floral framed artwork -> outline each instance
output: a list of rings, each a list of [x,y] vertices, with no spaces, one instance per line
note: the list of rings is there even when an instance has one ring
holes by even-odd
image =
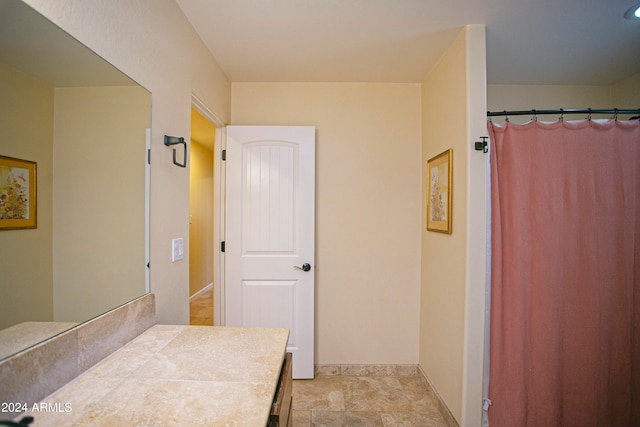
[[[37,166],[36,162],[18,159],[4,156],[0,156],[0,229],[37,228],[37,216],[36,203],[37,199],[36,190],[36,172]]]
[[[449,149],[428,160],[427,175],[428,182],[426,218],[427,220],[427,230],[449,234],[451,234],[452,230],[451,211],[452,213],[452,149]]]

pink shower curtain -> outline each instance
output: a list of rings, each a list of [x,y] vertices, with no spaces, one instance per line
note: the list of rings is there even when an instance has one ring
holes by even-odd
[[[491,324],[489,398],[492,402],[488,414],[492,427],[590,427],[640,426],[640,122],[610,121],[604,123],[586,120],[579,122],[560,122],[549,124],[534,121],[524,125],[508,123],[503,127],[489,124],[491,144],[492,273],[491,288]]]

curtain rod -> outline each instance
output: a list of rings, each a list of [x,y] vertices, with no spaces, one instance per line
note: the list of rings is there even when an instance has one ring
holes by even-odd
[[[529,110],[495,111],[487,111],[487,117],[506,116],[507,122],[509,115],[515,116],[522,115],[530,115],[536,118],[538,114],[560,114],[560,120],[562,120],[565,114],[588,114],[588,118],[591,119],[591,114],[613,114],[616,119],[619,114],[635,114],[635,116],[629,118],[629,120],[640,120],[640,109],[620,109],[616,108],[612,109],[593,109],[589,108],[585,109],[564,109],[562,108],[557,110],[539,110],[533,109]],[[478,151],[488,152],[488,146],[487,137],[480,137],[482,141],[475,141],[475,150]]]
[[[535,116],[539,114],[558,114],[562,115],[569,114],[588,114],[589,116],[592,114],[613,114],[617,116],[619,114],[633,114],[640,115],[640,109],[593,109],[589,108],[585,109],[561,109],[555,110],[538,110],[534,109],[530,110],[498,111],[487,111],[487,117],[503,116],[531,115]]]

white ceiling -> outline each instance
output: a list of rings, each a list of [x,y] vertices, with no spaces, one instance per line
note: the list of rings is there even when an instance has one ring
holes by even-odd
[[[233,82],[283,81],[292,82],[421,82],[465,24],[486,24],[487,74],[489,83],[512,84],[611,84],[640,72],[640,20],[632,21],[624,19],[624,12],[639,0],[334,0],[176,0],[219,64]]]

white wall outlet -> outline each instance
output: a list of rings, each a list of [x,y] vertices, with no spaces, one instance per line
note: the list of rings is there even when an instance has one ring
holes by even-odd
[[[175,238],[177,239],[172,239],[172,262],[175,262],[184,259],[184,238]]]

